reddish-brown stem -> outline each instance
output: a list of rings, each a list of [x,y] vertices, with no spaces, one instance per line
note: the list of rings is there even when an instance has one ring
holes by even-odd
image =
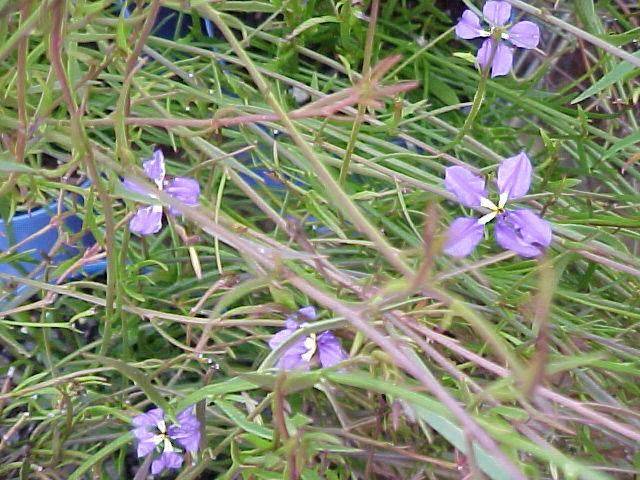
[[[26,71],[29,37],[27,36],[20,39],[18,48],[17,67],[16,90],[16,99],[20,126],[17,130],[16,139],[14,146],[14,156],[17,163],[23,163],[24,159],[28,128],[26,89],[27,84]],[[4,184],[0,188],[0,197],[13,189],[19,175],[19,172],[12,172]],[[28,17],[31,5],[31,0],[25,0],[21,6],[20,19],[22,25]]]
[[[52,23],[50,39],[50,59],[53,71],[57,78],[70,116],[74,155],[81,157],[85,164],[90,178],[104,209],[105,235],[105,250],[107,258],[107,284],[104,333],[100,353],[104,355],[110,340],[112,319],[114,314],[114,306],[117,269],[117,257],[114,246],[115,238],[115,224],[111,199],[104,187],[96,166],[91,145],[86,135],[79,115],[78,108],[70,87],[62,61],[62,33],[66,10],[66,0],[54,0],[52,7]]]

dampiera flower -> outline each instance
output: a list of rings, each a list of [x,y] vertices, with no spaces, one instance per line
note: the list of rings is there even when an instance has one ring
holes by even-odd
[[[196,180],[184,177],[176,177],[169,181],[165,181],[165,164],[163,152],[159,149],[155,149],[152,158],[143,162],[143,169],[147,177],[155,183],[158,188],[188,206],[197,206],[200,192],[199,184]],[[130,221],[129,226],[133,233],[143,236],[157,233],[162,227],[163,206],[159,205],[152,205],[145,207],[141,207]],[[145,190],[133,181],[125,179],[123,183],[125,187],[131,191],[151,198],[155,198],[153,194],[148,194]],[[168,212],[172,215],[178,215],[179,211],[171,207]]]
[[[155,408],[132,418],[134,426],[133,433],[138,442],[137,449],[138,458],[145,457],[155,451],[160,454],[152,463],[151,468],[152,474],[156,475],[167,469],[179,469],[183,462],[183,455],[178,445],[194,455],[198,450],[200,442],[200,423],[192,412],[194,408],[190,407],[177,415],[178,424],[167,425],[163,409]]]
[[[329,368],[346,359],[347,355],[342,348],[339,339],[330,331],[326,331],[319,334],[312,333],[308,336],[299,339],[287,349],[279,359],[276,366],[282,369],[300,369],[309,370],[316,356],[323,368]],[[269,341],[270,348],[275,349],[281,344],[299,328],[308,324],[305,322],[299,323],[292,317],[288,317],[285,324],[286,328],[275,334]],[[316,317],[316,311],[313,305],[299,309],[296,315],[300,318],[313,321]]]
[[[506,25],[511,15],[511,5],[505,1],[486,1],[483,10],[484,19],[489,23],[489,30],[481,29],[480,18],[470,10],[465,10],[455,29],[456,34],[459,38],[466,39],[485,38],[477,55],[477,61],[481,68],[485,68],[490,59],[492,50],[496,49],[491,64],[491,76],[494,77],[508,74],[511,70],[513,61],[513,48],[509,47],[504,41],[508,41],[516,47],[527,49],[533,49],[539,44],[540,36],[540,29],[535,23],[528,21],[519,22],[510,27]]]
[[[498,243],[504,248],[515,252],[524,257],[536,257],[552,242],[552,232],[550,223],[527,209],[509,210],[505,208],[508,201],[524,196],[528,192],[532,177],[532,165],[526,154],[523,152],[515,156],[505,159],[498,168],[496,184],[499,192],[499,199],[497,204],[487,198],[484,179],[474,174],[464,167],[458,166],[447,167],[445,174],[445,186],[448,191],[454,194],[460,203],[469,207],[481,207],[489,211],[480,218],[462,217],[456,218],[448,230],[448,238],[444,247],[445,253],[459,258],[470,254],[483,237],[484,225],[496,218],[495,236]]]

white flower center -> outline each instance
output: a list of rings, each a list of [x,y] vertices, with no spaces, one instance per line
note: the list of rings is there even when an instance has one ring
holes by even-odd
[[[158,430],[163,434],[166,433],[167,429],[166,427],[166,423],[164,420],[160,420],[159,422],[158,420],[157,426]]]
[[[317,350],[317,337],[315,333],[311,333],[304,341],[304,345],[307,350],[308,351],[301,356],[301,358],[309,363]]]
[[[174,450],[172,443],[167,431],[166,423],[164,420],[160,420],[157,424],[157,428],[160,433],[154,436],[154,442],[157,446],[163,443],[163,452],[173,452]]]
[[[483,225],[487,224],[492,220],[499,214],[504,212],[506,203],[508,199],[508,192],[500,193],[499,201],[497,205],[490,200],[486,198],[482,197],[480,200],[480,204],[481,206],[490,210],[490,213],[487,214],[478,219],[478,224]]]

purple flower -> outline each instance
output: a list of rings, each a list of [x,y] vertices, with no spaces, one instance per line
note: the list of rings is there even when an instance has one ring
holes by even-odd
[[[151,472],[155,475],[166,469],[179,469],[183,462],[183,457],[176,444],[193,454],[199,449],[200,437],[200,423],[193,414],[191,406],[177,415],[178,424],[167,425],[163,409],[155,408],[132,418],[134,426],[133,433],[138,442],[137,449],[137,457],[144,457],[157,450],[160,454],[152,463]]]
[[[525,21],[519,22],[509,28],[506,25],[511,15],[511,5],[505,1],[496,1],[490,0],[485,3],[483,10],[483,16],[490,26],[490,30],[484,30],[481,26],[479,17],[470,10],[465,10],[455,29],[456,35],[463,39],[485,38],[477,55],[478,63],[482,69],[487,65],[491,57],[492,49],[496,49],[491,64],[491,76],[494,77],[508,74],[511,70],[513,61],[513,49],[502,41],[507,40],[516,47],[531,49],[537,47],[540,39],[539,27],[533,22]]]
[[[151,159],[144,161],[143,168],[146,176],[155,183],[159,190],[163,190],[169,195],[189,206],[197,206],[200,192],[198,181],[190,178],[176,177],[169,181],[165,181],[165,162],[162,150],[156,149]],[[162,227],[163,208],[158,204],[145,207],[141,207],[130,221],[129,226],[132,232],[143,236],[157,233]],[[123,183],[128,190],[151,198],[156,198],[153,194],[148,194],[146,190],[133,181],[125,179]],[[173,207],[168,210],[171,215],[178,215],[179,211]]]
[[[323,368],[329,368],[346,359],[347,355],[342,348],[339,339],[330,331],[326,331],[319,334],[312,333],[308,336],[299,339],[286,350],[279,359],[276,366],[282,369],[300,369],[309,370],[316,355]],[[299,328],[306,325],[306,322],[299,323],[292,317],[288,317],[284,329],[274,335],[269,342],[270,349],[275,349],[281,344]],[[299,309],[296,316],[309,320],[316,320],[316,311],[313,305]]]
[[[525,208],[511,211],[504,209],[508,200],[524,196],[530,188],[532,173],[532,165],[526,154],[522,153],[504,160],[498,168],[496,184],[499,192],[499,199],[497,205],[488,199],[484,179],[475,175],[464,167],[458,166],[447,167],[445,174],[445,188],[454,194],[460,203],[469,207],[481,207],[489,211],[482,218],[460,217],[454,220],[449,229],[444,251],[451,256],[462,257],[469,255],[484,236],[484,225],[496,218],[495,234],[496,240],[503,248],[511,250],[524,257],[534,257],[540,255],[553,239],[550,223]]]

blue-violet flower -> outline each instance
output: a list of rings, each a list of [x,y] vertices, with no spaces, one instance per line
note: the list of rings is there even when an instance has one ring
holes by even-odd
[[[506,25],[511,15],[511,5],[505,1],[495,1],[491,0],[486,2],[483,8],[484,19],[489,23],[490,30],[481,29],[480,19],[475,13],[468,9],[464,11],[460,20],[455,28],[456,35],[460,38],[465,39],[485,38],[477,55],[477,62],[481,68],[485,68],[491,57],[492,48],[496,50],[491,64],[491,76],[494,77],[508,74],[511,70],[513,62],[513,48],[509,47],[504,41],[508,41],[517,47],[528,49],[536,48],[540,39],[540,29],[535,23],[528,21],[519,22],[509,28]]]
[[[158,457],[152,462],[151,473],[156,475],[167,469],[178,469],[182,466],[183,458],[177,444],[193,455],[198,451],[200,442],[200,423],[192,412],[194,408],[190,407],[177,415],[178,424],[168,425],[163,410],[157,407],[132,418],[134,426],[133,433],[138,442],[137,449],[138,458],[145,457],[155,451],[159,453]]]
[[[462,166],[447,167],[445,173],[445,188],[454,195],[461,204],[470,207],[481,207],[489,211],[482,218],[462,217],[456,218],[448,230],[448,238],[444,246],[444,252],[452,256],[462,257],[470,254],[483,237],[484,225],[496,218],[495,236],[498,243],[504,248],[515,252],[524,257],[536,257],[552,242],[552,232],[550,223],[527,209],[509,210],[504,209],[508,200],[515,199],[524,196],[529,189],[532,177],[532,165],[526,154],[522,153],[504,160],[498,168],[496,184],[499,192],[499,199],[497,204],[488,199],[485,187],[485,180]]]
[[[346,359],[347,355],[342,348],[339,339],[330,331],[326,331],[319,334],[313,333],[306,337],[300,338],[287,349],[278,360],[276,367],[283,369],[300,369],[309,370],[316,356],[323,368],[329,368]],[[275,334],[269,341],[270,348],[275,349],[299,328],[306,325],[306,322],[298,323],[293,316],[286,318],[286,328]],[[316,319],[316,311],[313,305],[299,309],[296,317],[312,321]]]
[[[158,189],[189,206],[197,206],[200,192],[199,184],[196,180],[184,177],[176,177],[169,181],[165,181],[165,164],[163,152],[157,148],[151,158],[143,162],[143,168],[147,177],[155,183]],[[133,233],[143,236],[157,233],[162,227],[163,206],[159,205],[152,205],[145,207],[141,207],[130,221],[129,226]],[[151,198],[155,198],[153,194],[148,194],[147,191],[133,181],[125,179],[123,183],[128,190]],[[178,215],[179,211],[171,207],[168,212],[172,215]]]

